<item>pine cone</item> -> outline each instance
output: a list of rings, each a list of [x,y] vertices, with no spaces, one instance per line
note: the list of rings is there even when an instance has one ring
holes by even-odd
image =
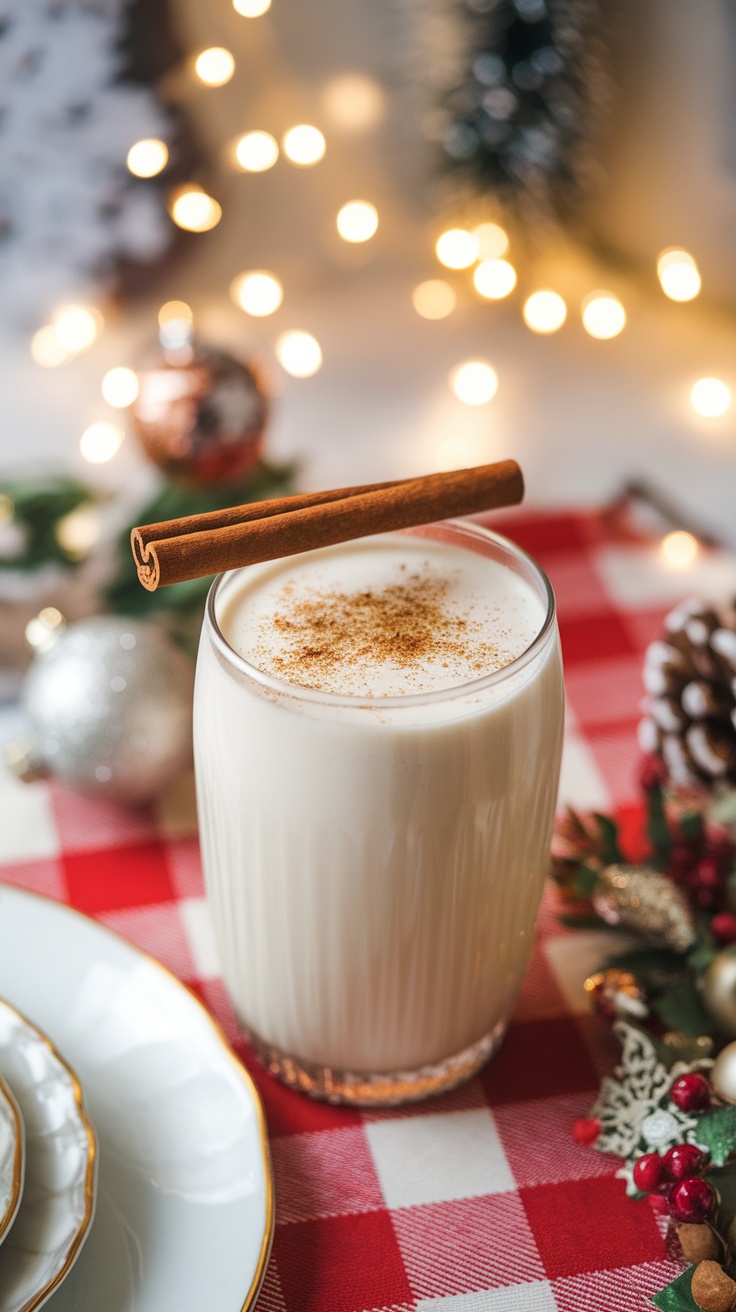
[[[662,757],[672,783],[682,787],[700,787],[720,781],[736,782],[736,605],[717,611],[700,600],[692,599],[682,603],[666,616],[664,636],[648,646],[642,676],[646,692],[643,718],[639,727],[639,743],[644,751]]]

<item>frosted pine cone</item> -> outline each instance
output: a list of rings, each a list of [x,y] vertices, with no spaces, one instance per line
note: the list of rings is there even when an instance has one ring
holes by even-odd
[[[663,637],[648,646],[642,675],[646,693],[643,718],[638,729],[641,749],[662,757],[672,783],[680,787],[706,786],[718,781],[736,782],[736,607],[716,611],[701,600],[692,599],[682,603],[666,616]]]

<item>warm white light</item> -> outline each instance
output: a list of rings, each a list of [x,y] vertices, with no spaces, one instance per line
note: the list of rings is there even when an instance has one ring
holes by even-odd
[[[435,248],[438,260],[448,268],[459,269],[469,267],[478,258],[479,246],[477,238],[469,232],[463,229],[456,228],[445,231],[437,240]]]
[[[195,71],[200,80],[207,86],[218,87],[227,83],[232,77],[235,70],[235,61],[230,51],[221,47],[212,47],[201,52],[195,62]]]
[[[687,251],[671,248],[662,252],[658,258],[657,265],[658,276],[663,290],[670,299],[682,302],[689,301],[697,296],[701,289],[701,278],[696,262]]]
[[[566,320],[567,308],[564,300],[558,293],[548,290],[541,290],[532,294],[526,301],[523,308],[523,317],[528,327],[538,333],[551,333],[558,330]]]
[[[104,376],[102,382],[102,395],[106,402],[114,408],[125,408],[131,405],[137,399],[139,391],[139,384],[137,375],[132,369],[120,366],[110,369]]]
[[[42,652],[50,649],[59,635],[67,625],[63,615],[57,608],[49,606],[44,608],[34,617],[28,621],[24,631],[24,637],[29,647],[37,652]]]
[[[232,299],[247,313],[256,317],[265,317],[275,312],[280,306],[283,300],[283,291],[280,281],[273,275],[264,271],[252,271],[240,275],[232,282],[230,290]]]
[[[53,316],[53,326],[60,344],[69,352],[80,352],[91,346],[95,340],[102,322],[100,314],[81,305],[69,305],[59,309]]]
[[[47,368],[52,368],[60,366],[72,358],[73,353],[68,350],[59,339],[54,325],[46,325],[38,330],[33,336],[30,343],[31,356],[36,363]]]
[[[456,303],[456,295],[454,289],[445,281],[438,279],[430,279],[416,286],[412,293],[412,302],[415,310],[421,317],[431,320],[438,320],[446,317],[454,310]]]
[[[326,112],[336,125],[348,132],[359,132],[366,131],[376,126],[383,116],[385,108],[385,98],[382,88],[373,80],[363,74],[347,74],[336,77],[328,82],[323,93],[322,102]]]
[[[123,430],[113,424],[103,421],[99,421],[90,425],[84,432],[80,440],[80,450],[84,459],[91,463],[105,463],[114,457],[121,446],[124,436]]]
[[[265,131],[255,130],[247,133],[238,140],[235,147],[235,157],[240,168],[249,172],[260,172],[268,170],[276,163],[279,153],[279,147],[274,137]]]
[[[478,244],[478,255],[481,260],[495,260],[504,256],[509,249],[509,238],[504,229],[498,224],[489,222],[480,225],[471,232]]]
[[[476,406],[485,404],[495,396],[498,388],[498,378],[496,372],[487,362],[473,359],[459,366],[450,374],[450,385],[458,399],[468,405]]]
[[[168,147],[161,139],[142,139],[134,144],[127,153],[127,166],[130,172],[136,176],[143,178],[149,178],[157,175],[165,168],[169,157]]]
[[[516,285],[517,277],[515,269],[507,260],[500,259],[485,260],[478,265],[473,274],[473,280],[476,290],[483,296],[489,299],[501,299],[509,295]]]
[[[705,377],[695,383],[691,390],[691,403],[695,412],[704,417],[711,418],[719,417],[727,412],[731,404],[731,393],[729,387],[722,380],[712,377]]]
[[[306,378],[315,374],[321,367],[323,358],[321,348],[317,340],[307,332],[294,330],[282,334],[277,340],[275,346],[276,356],[285,371],[295,377]]]
[[[285,154],[292,163],[302,167],[307,167],[315,164],[321,160],[325,154],[326,144],[324,136],[318,128],[307,124],[293,126],[283,137],[282,146]]]
[[[173,194],[170,200],[169,212],[174,222],[184,230],[200,233],[208,231],[216,226],[220,221],[222,212],[219,203],[201,188],[189,185]]]
[[[158,315],[158,321],[161,328],[168,322],[174,320],[192,323],[193,319],[193,313],[189,305],[183,301],[175,300],[167,302],[161,306]]]
[[[261,16],[269,10],[271,4],[271,0],[233,0],[233,6],[236,12],[242,16],[253,18]]]
[[[583,301],[582,320],[585,330],[593,337],[604,340],[617,336],[623,329],[626,323],[626,315],[623,305],[616,296],[607,292],[594,292]]]
[[[675,569],[685,569],[693,563],[698,553],[698,542],[690,533],[683,531],[676,531],[667,535],[662,541],[660,545],[661,554],[666,564]]]
[[[82,560],[98,542],[101,532],[100,516],[98,507],[88,504],[77,508],[59,520],[56,525],[55,534],[57,541],[67,556],[74,560]]]
[[[371,203],[364,201],[352,201],[342,207],[337,216],[337,226],[340,236],[345,240],[352,243],[359,243],[369,240],[376,232],[378,225],[378,214],[376,208]]]

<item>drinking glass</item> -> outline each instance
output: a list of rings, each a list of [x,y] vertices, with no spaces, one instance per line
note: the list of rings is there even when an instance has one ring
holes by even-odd
[[[217,621],[223,604],[244,581],[238,569],[215,579],[209,597],[198,657],[194,716],[197,793],[205,879],[224,976],[239,1020],[267,1069],[295,1088],[331,1101],[380,1106],[423,1098],[466,1080],[494,1053],[504,1036],[527,963],[548,862],[560,767],[563,713],[562,671],[553,592],[538,564],[511,542],[470,521],[449,521],[406,531],[406,536],[462,548],[521,577],[540,601],[544,619],[529,647],[509,664],[454,687],[387,698],[335,694],[284,682],[255,667],[229,646]],[[390,535],[400,546],[405,534]]]

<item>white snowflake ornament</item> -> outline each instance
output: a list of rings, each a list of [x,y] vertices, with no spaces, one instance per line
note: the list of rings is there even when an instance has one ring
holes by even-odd
[[[653,1151],[662,1152],[676,1144],[684,1142],[694,1143],[699,1119],[684,1112],[671,1101],[669,1095],[673,1082],[683,1074],[709,1067],[713,1062],[701,1060],[692,1064],[677,1062],[669,1069],[658,1059],[654,1045],[645,1033],[624,1021],[618,1021],[613,1028],[622,1043],[622,1058],[613,1078],[606,1077],[602,1080],[599,1095],[589,1115],[601,1121],[601,1131],[594,1145],[596,1149],[626,1158],[628,1163],[618,1174],[626,1178],[628,1194],[638,1193],[632,1179],[633,1162],[643,1153]]]

